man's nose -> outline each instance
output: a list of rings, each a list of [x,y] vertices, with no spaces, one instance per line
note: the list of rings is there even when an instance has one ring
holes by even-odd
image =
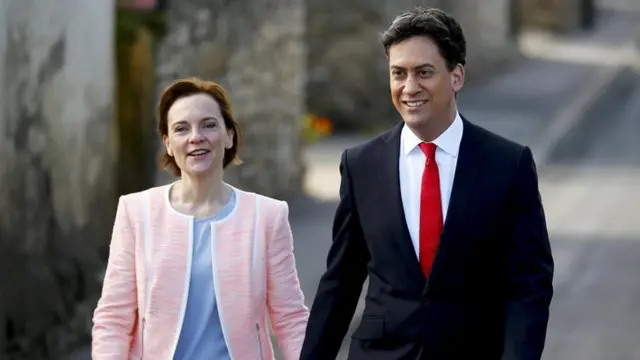
[[[415,78],[415,77],[411,75],[409,76],[408,76],[405,84],[404,91],[406,93],[413,95],[421,91],[421,88],[418,82]]]

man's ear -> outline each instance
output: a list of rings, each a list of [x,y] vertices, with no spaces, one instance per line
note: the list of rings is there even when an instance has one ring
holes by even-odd
[[[453,89],[455,93],[457,93],[461,90],[464,85],[465,75],[465,71],[464,66],[460,65],[462,64],[457,64],[455,68],[451,71],[451,84]]]

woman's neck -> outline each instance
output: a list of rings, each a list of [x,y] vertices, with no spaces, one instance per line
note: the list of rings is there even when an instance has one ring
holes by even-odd
[[[216,212],[226,204],[231,194],[232,189],[223,182],[222,174],[212,175],[204,177],[192,177],[183,173],[181,180],[176,183],[172,189],[170,198],[172,203],[179,211],[200,217],[206,216]]]

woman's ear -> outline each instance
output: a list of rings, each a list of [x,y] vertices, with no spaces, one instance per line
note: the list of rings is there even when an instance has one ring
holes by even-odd
[[[173,154],[170,145],[169,139],[167,135],[163,135],[162,140],[165,147],[166,151],[169,156],[173,156]]]
[[[230,127],[227,131],[227,136],[225,140],[225,148],[227,149],[231,149],[233,146],[233,142],[235,134],[234,130],[231,128]]]

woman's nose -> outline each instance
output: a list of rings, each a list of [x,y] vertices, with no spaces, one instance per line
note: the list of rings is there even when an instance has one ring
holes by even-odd
[[[200,130],[194,130],[191,135],[190,140],[191,143],[199,143],[203,141],[204,141],[204,137]]]

